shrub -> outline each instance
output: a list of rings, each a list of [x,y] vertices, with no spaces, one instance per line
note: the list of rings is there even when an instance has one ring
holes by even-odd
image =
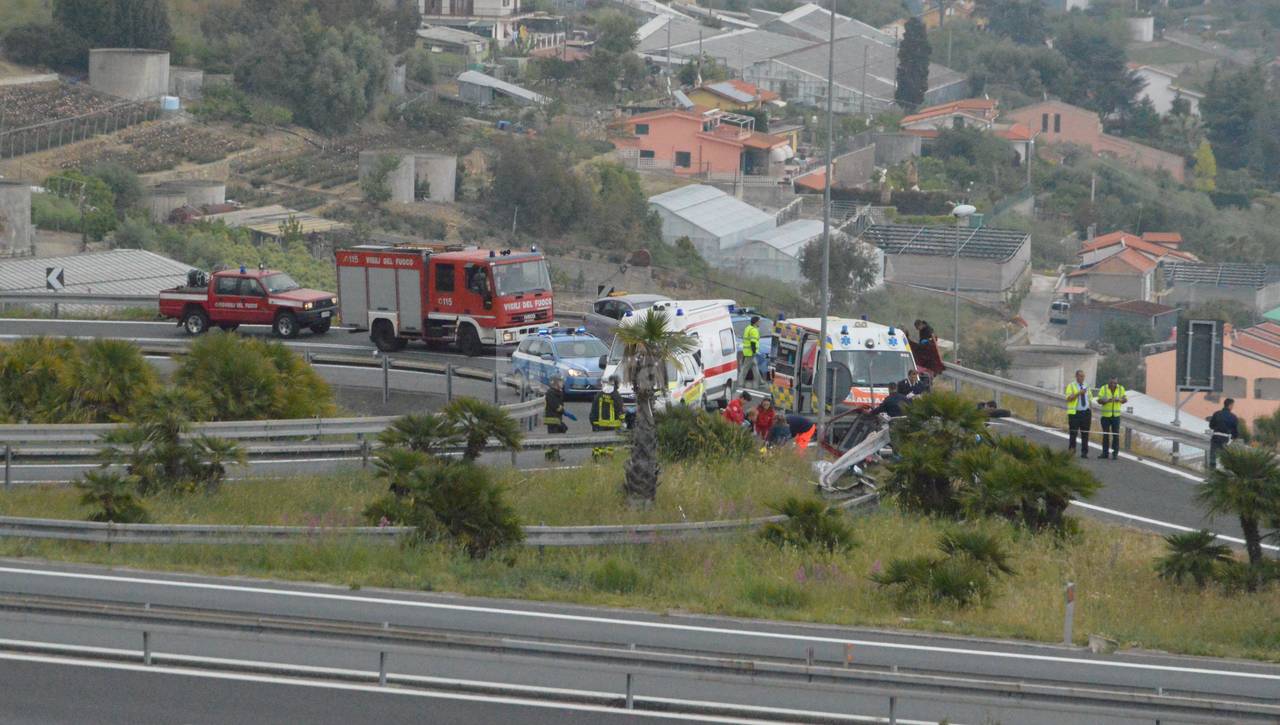
[[[809,593],[798,586],[787,582],[771,581],[759,579],[752,579],[744,587],[742,593],[746,600],[758,605],[775,608],[798,609],[807,605],[811,598]]]
[[[440,414],[428,413],[426,414],[409,414],[396,419],[384,430],[379,434],[378,439],[383,446],[390,448],[401,448],[438,457],[447,448],[457,444],[461,439],[460,433],[450,420]]]
[[[198,338],[182,362],[175,377],[184,386],[208,395],[212,420],[241,420],[319,417],[333,413],[332,393],[327,383],[307,364],[281,344],[217,332]]]
[[[82,505],[97,507],[89,517],[90,521],[121,523],[139,523],[148,520],[147,512],[135,496],[135,481],[127,477],[105,471],[86,473],[75,485],[82,493],[80,501]]]
[[[379,450],[374,457],[375,477],[386,480],[390,491],[397,497],[403,496],[408,493],[411,478],[418,469],[430,463],[431,459],[423,452],[392,447]]]
[[[992,446],[984,451],[968,450],[954,456],[954,468],[962,472],[963,479],[959,497],[963,511],[973,516],[999,516],[1037,531],[1047,528],[1061,530],[1065,521],[1065,513],[1073,498],[1088,498],[1101,486],[1091,473],[1076,464],[1069,451],[1056,449],[1034,443],[1017,436],[996,436],[988,440]]]
[[[937,546],[944,556],[926,554],[889,561],[883,571],[871,574],[871,580],[882,587],[893,589],[901,605],[907,606],[923,602],[940,603],[950,602],[959,607],[967,607],[990,596],[993,581],[1000,576],[1014,573],[1008,562],[1008,554],[996,538],[980,532],[950,532],[942,537]]]
[[[408,478],[408,495],[398,502],[394,496],[383,497],[366,508],[364,514],[373,523],[381,523],[384,516],[390,523],[416,527],[419,540],[449,539],[459,545],[473,558],[482,558],[499,548],[519,543],[523,538],[523,531],[515,511],[505,500],[500,485],[493,481],[487,469],[470,463],[448,464],[432,461],[417,468]]]
[[[803,549],[818,548],[831,553],[851,549],[855,544],[853,533],[841,510],[816,499],[791,497],[772,508],[788,518],[782,522],[771,522],[765,525],[760,533],[763,539],[781,547],[792,546]]]
[[[1159,577],[1180,584],[1186,579],[1191,579],[1197,587],[1203,588],[1206,583],[1214,579],[1226,565],[1233,561],[1229,547],[1218,543],[1214,534],[1206,529],[1192,532],[1170,534],[1164,538],[1169,552],[1157,560],[1155,567]]]
[[[655,416],[658,450],[667,461],[681,461],[699,458],[737,460],[754,455],[757,449],[756,439],[747,429],[728,422],[720,416],[697,409],[683,406],[672,406],[658,412]]]
[[[589,580],[593,588],[602,591],[618,593],[629,593],[638,588],[640,583],[640,574],[636,567],[632,564],[614,557],[609,557],[591,570],[589,574]]]
[[[51,423],[114,422],[126,419],[136,407],[136,403],[156,387],[155,373],[136,346],[121,341],[97,340],[87,342],[37,338],[22,340],[0,347],[0,420],[11,422]]]
[[[130,476],[136,479],[138,491],[144,495],[162,491],[187,492],[202,486],[207,492],[216,489],[226,475],[225,463],[244,460],[243,450],[235,443],[206,436],[187,438],[191,420],[201,418],[209,409],[208,400],[193,391],[179,388],[165,388],[157,391],[139,404],[135,422],[127,428],[107,433],[102,439],[109,444],[104,453],[109,462],[123,464]]]

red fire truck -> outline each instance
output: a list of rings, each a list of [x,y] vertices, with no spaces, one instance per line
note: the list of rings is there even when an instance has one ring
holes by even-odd
[[[544,256],[534,248],[529,252],[498,251],[423,245],[362,245],[336,251],[341,316],[345,325],[369,332],[371,339],[382,352],[400,351],[411,340],[439,343],[454,342],[467,355],[479,355],[483,346],[514,345],[554,321],[553,297],[549,272]]]

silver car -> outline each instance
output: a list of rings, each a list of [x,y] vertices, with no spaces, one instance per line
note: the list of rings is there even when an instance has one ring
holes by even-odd
[[[608,343],[612,338],[614,330],[627,313],[649,308],[656,303],[670,300],[666,296],[654,294],[625,294],[605,297],[596,300],[585,316],[585,326],[589,333]]]

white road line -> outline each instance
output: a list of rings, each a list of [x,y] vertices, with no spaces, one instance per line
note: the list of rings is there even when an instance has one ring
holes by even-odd
[[[383,695],[415,697],[429,699],[483,703],[555,710],[630,716],[640,718],[729,723],[754,722],[766,722],[704,715],[695,715],[637,710],[626,711],[611,707],[561,702],[549,702],[527,698],[418,690],[389,686],[303,679],[283,676],[209,671],[175,666],[137,664],[40,655],[0,653],[0,660],[80,667],[85,668],[180,676],[194,678],[327,689]]]
[[[367,346],[313,341],[307,340],[296,340],[294,341],[279,341],[288,347],[302,347],[325,348],[359,351],[371,355],[374,348]],[[103,339],[112,339],[136,343],[177,344],[185,344],[187,338],[173,337],[111,337]],[[54,335],[60,339],[93,340],[103,338],[103,336],[87,335]],[[30,339],[33,335],[11,334],[0,334],[0,340],[15,340]]]
[[[1120,456],[1125,459],[1139,463],[1146,466],[1190,480],[1197,483],[1201,483],[1203,479],[1189,472],[1125,452],[1121,452]],[[1011,417],[1002,420],[1021,425],[1065,440],[1069,438],[1068,434],[1055,429],[1050,428],[1019,419]],[[1095,443],[1089,447],[1101,449],[1099,445]]]
[[[1073,657],[990,651],[973,649],[805,635],[637,620],[437,602],[372,597],[368,596],[235,585],[34,569],[0,567],[0,573],[32,576],[197,590],[255,594],[288,598],[307,599],[502,616],[684,632],[839,645],[1044,662],[1075,665],[1252,679],[1280,682],[1280,675],[1206,668],[1097,660]]]
[[[1072,504],[1078,507],[1121,518],[1147,524],[1179,531],[1188,532],[1197,531],[1198,529],[1181,525],[1140,516],[1091,504],[1083,501],[1073,500]],[[1219,534],[1214,534],[1215,538],[1244,546],[1245,541],[1240,538]],[[1280,546],[1263,544],[1261,548],[1274,551],[1280,551]]]

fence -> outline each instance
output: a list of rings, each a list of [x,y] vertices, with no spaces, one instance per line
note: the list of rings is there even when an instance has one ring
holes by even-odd
[[[0,132],[0,158],[11,158],[85,140],[94,136],[113,133],[129,126],[159,118],[162,110],[156,101],[131,101],[118,104],[86,114],[64,118]]]

